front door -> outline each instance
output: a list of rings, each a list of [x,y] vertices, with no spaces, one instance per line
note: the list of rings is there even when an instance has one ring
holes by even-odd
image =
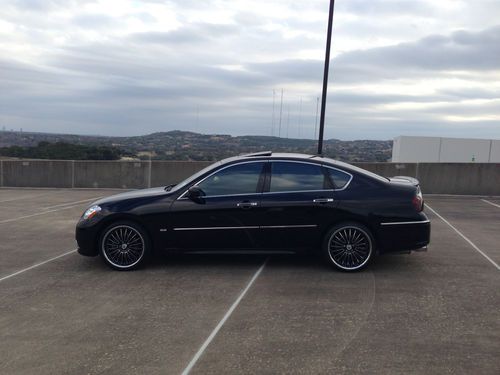
[[[201,199],[194,201],[183,195],[173,203],[171,210],[170,246],[175,248],[209,250],[250,249],[258,248],[259,242],[259,237],[261,213],[261,199],[264,180],[264,161],[238,163],[220,169],[196,184],[202,191],[203,195]]]

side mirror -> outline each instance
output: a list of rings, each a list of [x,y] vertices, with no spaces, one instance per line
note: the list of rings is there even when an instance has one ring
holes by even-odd
[[[194,185],[196,186],[192,186],[188,189],[187,196],[188,198],[195,202],[200,203],[203,201],[203,197],[205,194],[202,189],[198,186]]]

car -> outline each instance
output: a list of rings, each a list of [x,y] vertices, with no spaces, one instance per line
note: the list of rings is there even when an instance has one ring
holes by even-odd
[[[424,211],[424,202],[419,183],[415,178],[402,176],[386,178],[357,167],[322,156],[284,153],[261,152],[229,158],[215,163],[177,184],[122,193],[98,200],[85,210],[75,228],[79,254],[90,256],[100,256],[107,265],[116,270],[130,270],[140,267],[154,252],[289,252],[309,252],[319,250],[330,265],[342,271],[357,271],[363,269],[378,254],[425,250],[430,240],[430,222]]]

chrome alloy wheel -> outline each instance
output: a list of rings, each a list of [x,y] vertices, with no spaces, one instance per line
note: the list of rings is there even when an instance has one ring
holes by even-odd
[[[133,227],[126,225],[118,225],[109,229],[102,238],[102,253],[109,263],[118,268],[126,269],[131,268],[141,261],[145,251],[145,243],[141,234]]]
[[[328,254],[332,262],[339,268],[349,271],[354,271],[364,266],[369,260],[371,256],[373,247],[371,238],[365,231],[358,227],[354,226],[345,226],[337,229],[332,233],[328,241]]]

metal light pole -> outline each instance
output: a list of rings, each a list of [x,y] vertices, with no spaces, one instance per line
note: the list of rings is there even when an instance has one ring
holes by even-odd
[[[281,131],[282,119],[283,101],[283,89],[281,89],[281,94],[280,111],[279,124],[279,128],[278,137],[281,137]]]
[[[273,108],[272,117],[271,136],[274,136],[275,118],[275,91],[273,88]]]
[[[314,137],[316,137],[317,133],[318,118],[319,102],[319,97],[317,97],[316,109],[315,122],[314,133]]]
[[[318,144],[318,155],[322,154],[324,131],[325,114],[326,106],[327,89],[328,81],[330,55],[332,27],[334,9],[334,0],[330,0],[329,15],[328,25],[326,46],[325,57],[324,72],[323,83],[322,98],[321,107],[320,124]]]
[[[300,130],[302,119],[302,97],[300,98],[299,111],[298,125],[297,134],[297,138],[301,139],[300,138]]]

